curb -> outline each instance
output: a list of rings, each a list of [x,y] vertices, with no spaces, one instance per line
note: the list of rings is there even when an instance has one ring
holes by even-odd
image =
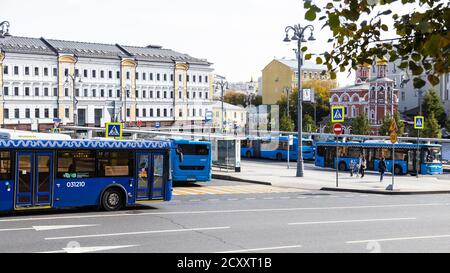
[[[346,192],[350,192],[363,193],[372,194],[393,195],[413,195],[432,194],[449,194],[450,190],[442,191],[398,191],[374,190],[355,189],[341,188],[332,188],[324,187],[319,190],[323,191],[327,191]]]
[[[265,185],[273,185],[269,182],[266,182],[260,181],[243,179],[227,175],[216,174],[212,174],[212,178],[214,179],[227,180],[232,181],[249,183]]]

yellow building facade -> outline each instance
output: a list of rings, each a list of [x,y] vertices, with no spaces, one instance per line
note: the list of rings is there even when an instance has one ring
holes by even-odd
[[[297,88],[297,60],[287,59],[273,59],[262,71],[262,96],[263,104],[269,105],[276,104],[278,100],[280,100],[282,96],[287,94],[288,89],[290,93],[295,88]],[[306,63],[302,66],[301,75],[302,75],[301,80],[329,80],[329,75],[324,76],[320,74],[327,68],[322,65],[318,65],[311,63]]]
[[[238,128],[242,129],[246,127],[247,121],[247,110],[243,107],[234,105],[224,102],[223,105],[223,121],[226,122],[225,127],[228,131],[234,129],[234,125],[236,124]],[[213,127],[220,127],[222,120],[222,101],[215,101],[213,104]]]

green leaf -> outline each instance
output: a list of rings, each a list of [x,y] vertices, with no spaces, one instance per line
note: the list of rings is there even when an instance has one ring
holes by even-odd
[[[316,18],[316,10],[314,8],[310,8],[305,14],[305,19],[309,21],[314,21]]]
[[[428,74],[428,78],[427,76],[429,82],[434,86],[438,85],[440,81],[439,78],[432,74],[430,74],[429,76]]]
[[[336,73],[334,71],[330,71],[330,76],[332,80],[336,79]]]
[[[309,53],[307,54],[305,54],[305,60],[310,60],[312,55]]]
[[[414,61],[419,62],[421,58],[421,55],[417,53],[412,53],[411,57]]]
[[[414,78],[413,82],[414,88],[419,89],[423,87],[424,85],[425,87],[426,82],[420,78]]]
[[[322,64],[323,62],[321,57],[316,57],[316,64]]]
[[[339,16],[335,14],[331,14],[331,12],[328,17],[329,17],[329,20],[330,28],[334,29],[335,28],[339,27],[340,25]]]
[[[383,31],[388,31],[388,26],[384,24],[383,25],[382,23],[381,28]]]
[[[307,51],[307,47],[305,46],[306,47],[302,47],[301,50],[302,52],[306,52]]]

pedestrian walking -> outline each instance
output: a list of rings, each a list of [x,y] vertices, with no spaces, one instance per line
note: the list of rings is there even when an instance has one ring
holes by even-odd
[[[386,164],[384,157],[382,157],[380,162],[379,165],[380,178],[380,182],[384,181],[383,180],[384,174],[386,170],[387,167]]]
[[[365,174],[366,164],[366,160],[362,155],[360,158],[360,170],[361,178],[363,178]]]

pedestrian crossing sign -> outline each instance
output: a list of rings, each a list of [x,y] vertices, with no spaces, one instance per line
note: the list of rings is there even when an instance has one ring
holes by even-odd
[[[122,139],[122,123],[114,122],[108,122],[110,123],[106,123],[106,135],[105,133],[106,138],[109,138]]]
[[[332,113],[331,119],[332,123],[343,122],[344,122],[345,107],[343,106],[332,106],[332,108],[331,115]]]
[[[414,128],[417,129],[424,129],[424,117],[422,116],[415,116],[414,119]]]

